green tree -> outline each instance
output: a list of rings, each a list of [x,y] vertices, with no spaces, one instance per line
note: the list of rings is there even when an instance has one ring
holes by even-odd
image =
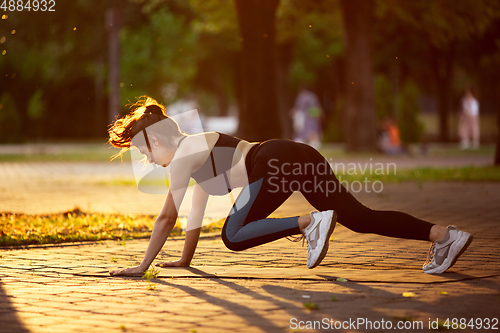
[[[378,120],[382,121],[384,118],[394,116],[395,110],[395,96],[391,82],[386,76],[382,74],[378,74],[375,78],[375,106]]]
[[[423,125],[418,118],[420,111],[420,106],[418,103],[418,98],[420,93],[417,85],[412,81],[408,79],[403,86],[400,92],[398,100],[398,124],[400,131],[401,141],[405,144],[415,143],[420,141],[424,130]]]
[[[55,137],[87,137],[95,135],[96,104],[95,67],[96,60],[105,59],[106,53],[104,28],[104,12],[108,3],[95,0],[77,0],[69,2],[56,3],[56,12],[36,12],[32,11],[10,12],[7,19],[2,21],[3,28],[10,33],[4,35],[6,54],[0,61],[0,90],[9,92],[17,105],[23,133],[28,139],[34,135],[35,121],[41,123],[45,133]],[[39,88],[44,91],[43,98],[46,105],[46,117],[37,121],[28,115],[29,99]],[[96,124],[105,132],[106,122]]]
[[[43,127],[42,120],[45,116],[46,108],[45,103],[43,97],[43,90],[39,87],[34,93],[29,100],[28,105],[28,116],[33,123],[36,134],[39,138],[43,137]]]
[[[190,5],[195,15],[191,23],[191,29],[198,35],[197,44],[197,74],[193,79],[193,87],[199,97],[199,101],[205,111],[215,110],[215,115],[226,116],[230,105],[234,103],[241,86],[236,77],[238,72],[239,56],[241,45],[234,2],[229,0],[189,0]],[[212,100],[212,107],[202,102]]]
[[[344,47],[343,32],[339,0],[306,1],[296,0],[281,0],[277,14],[278,78],[278,93],[282,122],[285,128],[284,137],[291,137],[291,122],[289,116],[289,111],[292,107],[298,90],[304,84],[314,91],[319,97],[326,115],[322,123],[326,124],[323,140],[328,141],[338,141],[342,139],[341,115],[343,94],[341,69],[343,60]]]
[[[148,16],[149,22],[138,27],[126,26],[121,30],[121,38],[122,50],[121,59],[122,105],[135,101],[136,97],[147,94],[160,99],[164,85],[168,83],[177,83],[181,91],[189,91],[192,79],[196,73],[196,57],[197,53],[196,42],[196,36],[189,28],[188,24],[182,16],[176,16],[165,8],[161,8],[151,12]]]
[[[148,20],[137,25],[128,25],[122,34],[122,43],[124,50],[122,62],[122,70],[124,74],[124,99],[129,100],[146,93],[159,97],[166,97],[163,92],[167,86],[178,88],[175,98],[183,97],[186,93],[195,92],[203,111],[210,113],[216,104],[216,114],[225,116],[230,102],[237,91],[236,87],[238,82],[235,78],[237,63],[237,56],[240,46],[235,8],[233,1],[203,0],[178,1],[174,0],[131,0],[141,6],[143,12]],[[174,100],[163,100],[168,103]]]
[[[383,32],[378,34],[377,48],[382,49],[378,58],[395,63],[395,57],[399,58],[398,62],[405,62],[406,71],[410,73],[421,82],[421,86],[428,86],[431,82],[438,101],[440,139],[443,141],[449,141],[449,116],[452,84],[457,60],[457,44],[479,38],[499,15],[500,3],[495,0],[470,1],[466,0],[405,1],[391,0],[384,1],[378,0],[377,7],[378,31]]]
[[[21,138],[21,120],[14,100],[9,93],[3,93],[0,97],[0,142],[18,142]]]

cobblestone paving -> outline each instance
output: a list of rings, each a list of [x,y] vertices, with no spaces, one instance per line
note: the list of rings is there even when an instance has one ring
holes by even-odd
[[[320,268],[313,270],[304,269],[306,252],[300,245],[283,240],[236,254],[226,249],[219,237],[206,237],[201,241],[191,270],[216,272],[210,276],[185,278],[175,276],[186,269],[162,269],[159,278],[153,279],[154,289],[149,289],[147,280],[139,278],[113,278],[106,275],[107,270],[139,262],[148,242],[144,240],[127,241],[124,246],[117,242],[110,242],[62,246],[33,247],[1,251],[0,318],[5,332],[29,331],[35,332],[106,331],[127,331],[134,332],[154,330],[178,332],[217,332],[221,331],[256,332],[288,332],[293,318],[304,321],[328,318],[342,321],[359,318],[397,322],[401,318],[421,321],[428,325],[429,319],[497,317],[500,309],[499,251],[486,245],[498,246],[498,238],[479,236],[449,274],[432,276],[421,273],[420,268],[425,256],[426,244],[396,240],[370,235],[358,235],[338,225],[330,253]],[[183,243],[181,238],[168,241],[157,261],[170,260],[180,256]],[[329,276],[348,278],[346,282],[320,279]],[[318,304],[319,310],[309,310],[303,306],[307,302]],[[241,276],[240,271],[252,271],[250,277]],[[371,282],[358,282],[355,276],[371,280]],[[402,297],[404,292],[411,292],[416,297]]]

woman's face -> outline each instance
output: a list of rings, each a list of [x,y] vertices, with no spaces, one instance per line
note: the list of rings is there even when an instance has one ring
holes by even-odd
[[[146,145],[137,147],[141,154],[145,155],[149,163],[154,163],[160,166],[167,167],[171,162],[174,156],[175,151],[166,147],[159,142],[155,136],[149,136],[149,140],[151,149],[151,152]]]

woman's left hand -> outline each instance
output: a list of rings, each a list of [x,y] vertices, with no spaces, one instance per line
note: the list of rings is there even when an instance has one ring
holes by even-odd
[[[130,267],[125,269],[112,271],[109,272],[111,276],[143,276],[146,270],[139,266],[134,266],[136,267]]]
[[[189,267],[190,265],[189,263],[185,263],[180,260],[175,261],[166,262],[155,264],[155,266],[164,268],[167,267]]]

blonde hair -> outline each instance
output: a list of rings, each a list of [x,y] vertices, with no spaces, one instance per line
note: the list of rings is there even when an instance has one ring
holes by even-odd
[[[183,135],[178,125],[175,120],[168,116],[165,111],[165,107],[149,96],[141,96],[136,103],[130,105],[131,112],[125,116],[117,120],[109,126],[108,131],[109,137],[108,142],[114,147],[121,148],[121,151],[113,156],[112,159],[122,155],[127,151],[131,149],[132,144],[132,139],[139,133],[149,127],[148,133],[156,135],[164,145],[172,147],[172,139]]]

